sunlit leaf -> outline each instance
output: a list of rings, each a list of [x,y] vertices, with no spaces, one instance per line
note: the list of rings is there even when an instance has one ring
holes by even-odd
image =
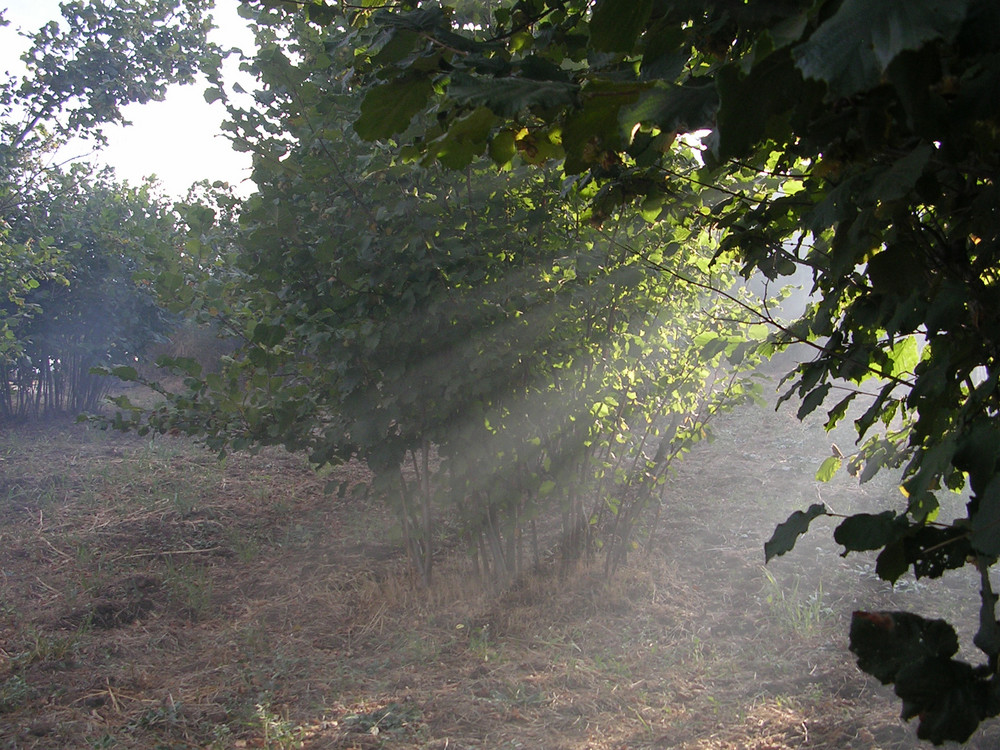
[[[842,458],[835,456],[829,456],[823,462],[816,474],[816,480],[823,482],[829,482],[840,468],[842,463]]]

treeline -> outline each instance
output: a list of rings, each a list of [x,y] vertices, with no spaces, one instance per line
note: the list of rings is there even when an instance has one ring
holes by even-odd
[[[168,332],[175,321],[158,303],[150,285],[139,278],[148,258],[166,252],[176,252],[182,243],[181,225],[171,206],[148,187],[129,187],[80,161],[67,166],[59,162],[59,148],[72,139],[99,147],[103,142],[102,125],[123,122],[122,106],[162,98],[167,85],[192,82],[196,73],[215,54],[206,37],[209,24],[204,6],[157,0],[142,4],[67,4],[63,9],[63,28],[52,22],[33,34],[23,58],[26,74],[0,82],[0,281],[5,291],[0,301],[0,423],[96,409],[112,381],[90,373],[94,366],[135,361],[142,349]]]

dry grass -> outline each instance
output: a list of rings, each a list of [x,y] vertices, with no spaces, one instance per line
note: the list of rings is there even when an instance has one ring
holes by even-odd
[[[337,501],[297,457],[278,452],[231,457],[223,464],[191,444],[172,439],[144,440],[58,424],[6,432],[0,447],[0,748],[55,748],[542,748],[546,750],[864,748],[917,747],[890,693],[856,671],[844,644],[848,613],[859,604],[956,608],[962,597],[935,599],[910,587],[894,593],[872,579],[866,562],[839,559],[821,532],[764,572],[761,546],[775,523],[816,497],[810,478],[825,440],[786,415],[761,412],[727,416],[718,445],[691,457],[670,490],[663,532],[653,551],[607,582],[593,565],[563,577],[541,573],[501,593],[485,592],[470,575],[470,564],[459,549],[441,558],[434,588],[421,591],[408,576],[387,512],[371,501]],[[891,486],[857,488],[847,480],[818,490],[843,509],[876,502]],[[972,746],[995,748],[998,734],[987,728]],[[365,481],[363,466],[343,469],[352,480]]]

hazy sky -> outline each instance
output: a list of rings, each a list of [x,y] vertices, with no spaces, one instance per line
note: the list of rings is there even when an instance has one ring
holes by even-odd
[[[217,134],[226,113],[220,104],[208,105],[202,97],[206,84],[200,82],[193,85],[172,87],[165,101],[128,107],[124,112],[133,125],[106,129],[110,145],[93,160],[112,165],[120,177],[135,183],[150,174],[155,174],[169,193],[180,197],[193,182],[202,179],[222,179],[234,184],[245,180],[249,173],[249,156],[231,151],[228,141]],[[59,0],[0,0],[0,8],[6,7],[5,17],[11,25],[0,29],[0,71],[23,72],[19,57],[28,44],[16,31],[34,31],[48,21],[60,18]],[[222,46],[250,49],[252,37],[236,11],[238,0],[216,0],[214,41]],[[249,182],[242,188],[249,193]]]

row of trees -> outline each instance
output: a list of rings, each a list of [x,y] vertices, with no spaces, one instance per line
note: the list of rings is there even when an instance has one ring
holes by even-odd
[[[186,384],[149,413],[120,398],[117,427],[196,434],[220,451],[274,444],[307,451],[318,467],[358,454],[376,472],[376,490],[397,509],[413,565],[429,583],[435,546],[446,531],[464,537],[481,571],[501,582],[519,573],[544,508],[561,509],[561,547],[568,557],[602,545],[609,573],[626,559],[642,516],[654,526],[669,463],[706,433],[712,413],[753,393],[743,373],[756,357],[804,341],[816,354],[789,378],[800,417],[824,407],[832,428],[855,402],[867,401],[855,454],[828,458],[819,473],[829,477],[845,463],[864,480],[884,467],[902,467],[906,506],[844,518],[834,535],[847,551],[878,551],[878,574],[892,582],[909,570],[928,578],[972,562],[981,573],[978,667],[955,659],[959,641],[950,625],[906,613],[855,613],[850,640],[862,668],[895,687],[921,738],[964,741],[984,718],[1000,714],[1000,634],[990,573],[1000,551],[998,368],[1000,218],[996,210],[1000,121],[1000,7],[989,0],[670,2],[666,0],[520,0],[494,10],[472,2],[452,8],[410,0],[389,5],[264,0],[242,5],[257,31],[259,50],[243,64],[261,84],[250,107],[230,102],[229,132],[237,148],[252,153],[258,193],[240,205],[222,192],[172,214],[189,232],[182,252],[162,252],[151,280],[173,309],[228,332],[241,344],[221,371],[205,374],[194,361],[174,360]],[[61,248],[32,236],[3,245],[14,293],[4,318],[6,353],[17,350],[17,327],[41,307],[27,293],[72,276],[59,266]],[[20,150],[47,116],[64,132],[96,123],[96,103],[73,109],[90,90],[39,65],[36,92],[22,95],[31,116],[5,142]],[[812,275],[815,300],[801,320],[785,326],[732,292],[737,274],[779,281],[803,266]],[[784,553],[825,507],[794,513],[765,547],[768,557]],[[969,486],[967,517],[942,522],[937,495]],[[209,51],[210,99],[229,100]],[[141,98],[148,89],[109,88],[111,102]],[[155,80],[182,79],[190,69],[175,60]],[[56,60],[66,59],[52,31],[39,37]],[[140,377],[127,363],[110,371],[128,380]],[[134,27],[119,24],[105,35],[128,37]],[[193,0],[175,9],[201,12]]]
[[[98,171],[83,163],[59,164],[59,149],[72,138],[102,143],[101,125],[124,122],[123,106],[161,98],[171,83],[189,83],[214,53],[207,45],[208,20],[202,3],[151,2],[140,5],[99,2],[64,4],[62,26],[53,20],[32,36],[24,58],[27,74],[0,82],[0,281],[8,292],[0,302],[0,422],[52,414],[96,409],[111,382],[90,372],[95,365],[133,361],[144,347],[170,330],[176,321],[159,305],[151,289],[140,285],[134,277],[148,256],[173,251],[181,239],[181,227],[169,205],[146,186],[135,188],[118,183],[108,171]]]
[[[198,251],[182,258],[158,280],[163,295],[245,342],[221,373],[203,375],[195,362],[174,363],[189,376],[184,392],[162,391],[169,405],[149,416],[120,398],[119,426],[198,434],[218,449],[273,444],[307,450],[317,467],[357,455],[375,472],[375,491],[395,507],[414,569],[430,584],[435,550],[448,534],[464,539],[481,575],[498,585],[510,581],[545,553],[537,527],[543,510],[558,510],[563,560],[602,548],[609,573],[635,548],[641,518],[656,518],[670,463],[705,435],[716,410],[744,400],[754,391],[744,372],[754,361],[754,336],[764,335],[733,301],[705,290],[734,285],[733,272],[708,269],[716,248],[709,227],[653,225],[627,213],[595,226],[586,186],[559,201],[562,174],[542,161],[501,170],[454,154],[456,173],[433,165],[415,169],[391,144],[366,145],[350,127],[360,114],[358,89],[348,76],[350,49],[343,29],[319,29],[303,15],[264,11],[255,16],[260,52],[248,65],[264,87],[249,110],[231,106],[231,132],[238,148],[252,152],[258,193],[241,206],[234,226],[227,205],[189,221]],[[695,165],[692,152],[677,159]]]

